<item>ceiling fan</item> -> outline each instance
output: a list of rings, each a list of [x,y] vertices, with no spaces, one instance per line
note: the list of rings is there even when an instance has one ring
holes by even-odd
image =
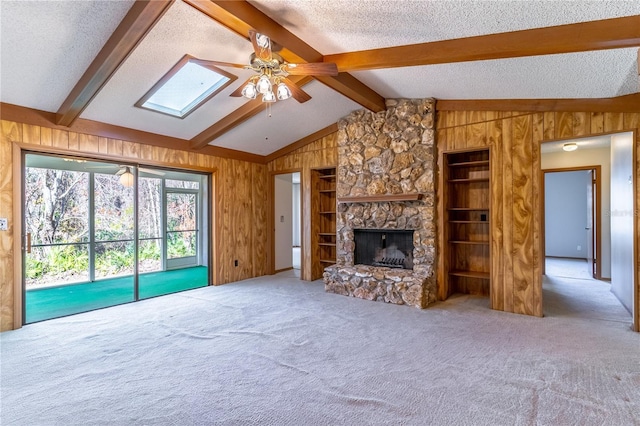
[[[292,97],[301,103],[311,100],[311,96],[302,90],[298,85],[288,78],[289,75],[302,75],[317,76],[328,75],[333,76],[338,75],[337,65],[333,63],[311,63],[295,64],[286,62],[281,56],[274,51],[275,43],[266,35],[250,29],[249,36],[255,52],[250,55],[250,65],[243,65],[224,62],[210,61],[210,63],[225,66],[248,69],[257,73],[229,95],[235,97],[243,96],[249,99],[255,99],[261,93],[263,102],[274,102]]]

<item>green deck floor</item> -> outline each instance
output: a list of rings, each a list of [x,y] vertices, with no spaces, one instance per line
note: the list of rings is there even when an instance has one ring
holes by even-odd
[[[133,276],[127,276],[87,283],[83,283],[30,290],[26,290],[25,301],[26,323],[31,323],[134,301]],[[208,268],[203,266],[143,274],[139,275],[139,298],[144,299],[157,296],[206,286],[208,282]]]

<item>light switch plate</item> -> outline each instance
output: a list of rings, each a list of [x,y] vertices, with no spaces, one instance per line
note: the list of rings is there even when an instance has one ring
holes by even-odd
[[[0,230],[2,231],[6,231],[8,228],[8,222],[6,218],[0,218]]]

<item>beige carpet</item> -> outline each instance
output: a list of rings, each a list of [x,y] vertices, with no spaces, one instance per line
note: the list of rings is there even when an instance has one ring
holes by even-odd
[[[302,283],[290,275],[266,277],[218,287],[210,287],[36,324],[0,335],[1,369],[1,425],[11,425],[497,425],[640,425],[640,335],[629,330],[630,318],[610,311],[615,304],[602,300],[611,294],[604,291],[591,302],[577,302],[567,310],[566,299],[593,288],[576,289],[564,280],[545,281],[545,319],[490,311],[485,298],[458,296],[425,310],[366,301],[323,292],[322,282]]]

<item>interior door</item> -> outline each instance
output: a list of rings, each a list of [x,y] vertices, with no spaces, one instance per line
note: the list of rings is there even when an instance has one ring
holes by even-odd
[[[590,266],[591,273],[593,278],[597,278],[596,252],[596,243],[595,239],[596,233],[596,226],[595,217],[597,216],[595,211],[596,207],[595,198],[596,200],[596,181],[595,170],[588,170],[587,188],[587,225],[585,229],[587,234],[586,240],[587,242],[587,261]]]

